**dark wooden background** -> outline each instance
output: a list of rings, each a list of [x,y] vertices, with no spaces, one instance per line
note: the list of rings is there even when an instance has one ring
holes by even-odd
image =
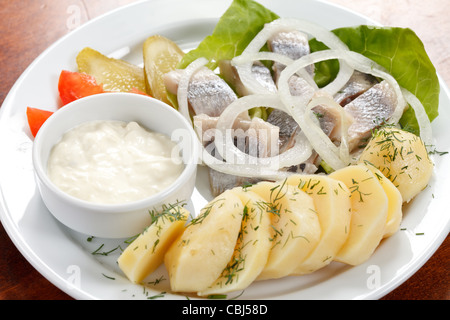
[[[87,0],[83,1],[73,0],[0,0],[0,105],[19,76],[36,57],[52,43],[78,26],[108,11],[137,0]],[[450,83],[450,21],[446,16],[448,0],[435,0],[431,1],[411,0],[386,1],[374,0],[359,1],[351,0],[330,0],[330,2],[339,4],[366,15],[386,25],[410,27],[417,32],[424,42],[427,50],[437,69],[447,84]],[[57,288],[37,272],[19,252],[9,238],[3,227],[0,224],[0,300],[68,300],[73,299]],[[402,285],[382,299],[391,300],[450,300],[449,266],[450,242],[448,237],[430,260]],[[78,13],[74,19],[74,11]]]

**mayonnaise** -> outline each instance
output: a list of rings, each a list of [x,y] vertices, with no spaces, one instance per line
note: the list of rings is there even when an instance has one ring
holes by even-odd
[[[80,199],[95,203],[110,204],[126,203],[143,199],[159,192],[171,185],[179,176],[184,168],[176,143],[164,134],[148,131],[135,122],[107,121],[92,121],[80,125],[67,132],[51,151],[48,163],[48,175],[55,185],[65,192]]]

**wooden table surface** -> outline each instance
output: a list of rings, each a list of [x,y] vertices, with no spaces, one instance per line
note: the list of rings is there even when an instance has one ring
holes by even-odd
[[[13,1],[0,0],[0,69],[1,73],[0,88],[0,105],[19,76],[38,55],[56,40],[82,24],[108,11],[135,1],[131,0],[30,0]],[[431,59],[445,82],[450,85],[450,21],[447,17],[447,0],[398,0],[394,1],[372,0],[359,1],[353,0],[330,0],[329,2],[338,4],[365,15],[385,25],[405,27],[409,27],[415,31],[423,41]],[[0,224],[0,299],[5,300],[50,300],[68,300],[72,298],[57,288],[37,272],[18,251]],[[449,270],[450,242],[448,235],[445,241],[427,263],[403,284],[381,299],[392,300],[450,300]]]

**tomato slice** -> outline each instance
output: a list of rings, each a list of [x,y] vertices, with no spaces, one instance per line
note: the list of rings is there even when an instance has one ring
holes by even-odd
[[[85,73],[74,72],[63,70],[60,75],[58,86],[60,96],[63,106],[75,100],[91,95],[105,92],[102,84],[98,84],[93,76]],[[35,137],[41,126],[54,112],[31,107],[27,107],[26,113],[29,127],[33,136]],[[149,95],[137,88],[133,88],[128,92],[138,94]]]
[[[36,108],[27,107],[27,109],[26,113],[29,126],[30,129],[33,136],[35,137],[40,128],[43,124],[53,113],[53,112]]]
[[[105,92],[102,84],[98,84],[93,76],[84,73],[74,72],[63,70],[60,75],[58,86],[59,93],[63,106],[75,100],[91,95]]]

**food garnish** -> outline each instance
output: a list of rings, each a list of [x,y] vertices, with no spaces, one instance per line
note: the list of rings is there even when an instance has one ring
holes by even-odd
[[[101,53],[89,47],[86,47],[78,53],[76,60],[78,68],[78,72],[91,75],[95,78],[96,82],[102,84],[104,90],[114,92],[128,92],[135,89],[141,92],[146,92],[145,82],[143,68],[119,59],[108,57]]]

